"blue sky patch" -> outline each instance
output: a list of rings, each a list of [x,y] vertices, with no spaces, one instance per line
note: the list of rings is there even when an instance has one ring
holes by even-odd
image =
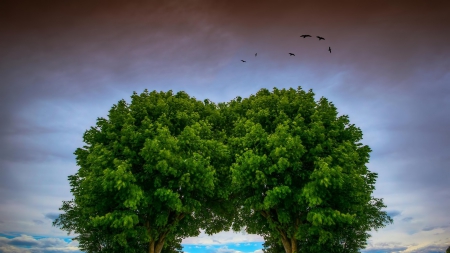
[[[204,253],[227,252],[234,252],[236,251],[246,253],[250,253],[263,248],[262,244],[264,243],[260,242],[252,242],[250,243],[234,243],[215,245],[200,245],[186,244],[182,244],[183,246],[183,251],[189,253]]]

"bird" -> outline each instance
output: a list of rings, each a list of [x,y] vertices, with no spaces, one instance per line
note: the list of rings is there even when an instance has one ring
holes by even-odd
[[[255,53],[255,58],[257,55],[257,53]]]
[[[295,54],[291,53],[288,54],[291,56],[295,56]]]
[[[301,35],[300,37],[306,38],[307,37],[311,37],[311,35]]]
[[[318,36],[315,36],[320,40],[318,41],[322,40],[326,40],[322,37]]]
[[[331,54],[331,47],[329,47],[329,51]]]
[[[242,62],[246,62],[247,61],[241,60]]]

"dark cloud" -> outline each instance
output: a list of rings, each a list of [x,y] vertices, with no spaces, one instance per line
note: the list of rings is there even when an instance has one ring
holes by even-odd
[[[3,245],[5,246],[0,246],[0,252],[5,253],[31,253],[29,249],[19,248],[14,246],[8,245]]]
[[[411,217],[406,217],[401,220],[405,222],[409,222],[414,219]]]
[[[35,224],[40,225],[44,224],[44,222],[40,220],[33,220],[33,221]]]
[[[45,214],[45,217],[53,221],[59,217],[60,213],[49,213]]]
[[[21,237],[16,237],[9,240],[9,244],[14,246],[25,247],[30,247],[39,245],[39,243],[37,240],[30,236],[24,235],[19,236]]]
[[[392,218],[396,217],[394,216],[398,216],[402,213],[400,211],[394,210],[390,210],[392,211],[387,211],[387,214]]]
[[[409,247],[396,246],[398,247],[382,248],[374,248],[365,250],[361,250],[361,252],[366,253],[385,253],[400,252],[405,250]]]
[[[381,242],[373,244],[369,241],[368,245],[366,249],[361,250],[362,253],[384,253],[401,252],[409,248],[407,247],[409,246],[414,246],[414,244],[412,245],[405,246],[405,244],[400,242]]]
[[[131,3],[126,4],[120,3],[96,4],[80,1],[76,4],[68,5],[53,1],[45,1],[52,4],[38,4],[31,2],[27,4],[5,6],[1,29],[5,33],[3,76],[12,85],[4,87],[3,97],[11,102],[23,95],[30,99],[32,94],[38,94],[40,98],[61,95],[68,99],[94,93],[99,95],[112,82],[104,82],[103,76],[111,81],[120,78],[130,81],[146,72],[163,72],[170,73],[176,70],[178,75],[194,66],[206,70],[204,66],[214,66],[220,58],[226,58],[228,50],[240,44],[245,47],[252,45],[252,51],[260,51],[261,56],[267,55],[279,60],[288,48],[295,48],[312,65],[322,65],[325,58],[310,48],[299,47],[300,43],[314,47],[318,44],[313,39],[300,41],[299,34],[304,31],[323,35],[336,49],[339,64],[352,67],[360,65],[377,73],[389,73],[389,78],[396,76],[399,81],[397,85],[407,85],[400,82],[425,59],[421,56],[431,53],[428,58],[445,53],[440,48],[448,42],[448,38],[438,33],[444,29],[445,12],[438,6],[408,1],[408,5],[396,4],[380,1],[362,4],[346,1],[336,4],[325,2],[312,4],[291,1],[281,5],[271,2],[259,3],[258,7],[235,1],[223,1],[213,2],[201,1],[179,4],[148,2],[142,5]],[[404,60],[400,66],[397,59]],[[386,85],[391,82],[379,82]],[[78,84],[72,85],[75,80]]]
[[[409,251],[412,253],[441,253],[445,252],[448,247],[449,246],[443,245],[429,245],[415,250]]]
[[[444,228],[449,228],[450,226],[450,225],[442,225],[440,226],[429,226],[422,229],[422,231],[431,231],[439,228],[446,229]]]
[[[59,238],[45,238],[43,239],[39,239],[40,245],[43,248],[60,247],[65,247],[68,243],[63,240]]]

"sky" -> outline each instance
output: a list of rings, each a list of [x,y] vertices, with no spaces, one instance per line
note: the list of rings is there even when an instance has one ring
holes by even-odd
[[[301,87],[305,90],[313,89],[317,99],[324,96],[337,107],[340,115],[348,115],[352,123],[361,128],[364,135],[362,142],[373,149],[368,168],[379,175],[373,197],[383,198],[394,223],[372,233],[364,253],[407,252],[427,253],[444,251],[450,244],[450,36],[450,1],[383,0],[371,1],[206,1],[199,0],[179,1],[18,1],[4,0],[0,5],[0,253],[23,253],[80,252],[72,236],[50,224],[56,218],[63,200],[73,199],[67,177],[78,171],[73,152],[84,145],[81,138],[84,132],[96,123],[97,117],[106,117],[109,109],[121,99],[129,101],[133,91],[140,93],[145,89],[160,91],[184,91],[200,100],[207,98],[214,102],[226,102],[238,96],[247,97],[261,89]],[[229,231],[210,236],[204,235],[183,240],[184,252],[261,253],[263,239],[257,235]],[[312,38],[300,38],[301,34],[311,34]],[[316,36],[326,38],[319,41]]]

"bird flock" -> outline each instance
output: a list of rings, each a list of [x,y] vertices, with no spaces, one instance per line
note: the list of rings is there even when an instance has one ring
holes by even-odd
[[[300,37],[304,38],[311,37],[313,36],[309,35],[305,34],[306,35],[301,35]],[[320,40],[318,41],[323,40],[324,40],[326,39],[320,36],[315,36]],[[289,56],[295,56],[295,54],[293,53],[289,53]],[[331,54],[331,46],[330,48],[329,46],[328,50]],[[240,60],[245,63],[246,61],[244,60]],[[257,55],[257,53],[255,53],[255,58]]]

